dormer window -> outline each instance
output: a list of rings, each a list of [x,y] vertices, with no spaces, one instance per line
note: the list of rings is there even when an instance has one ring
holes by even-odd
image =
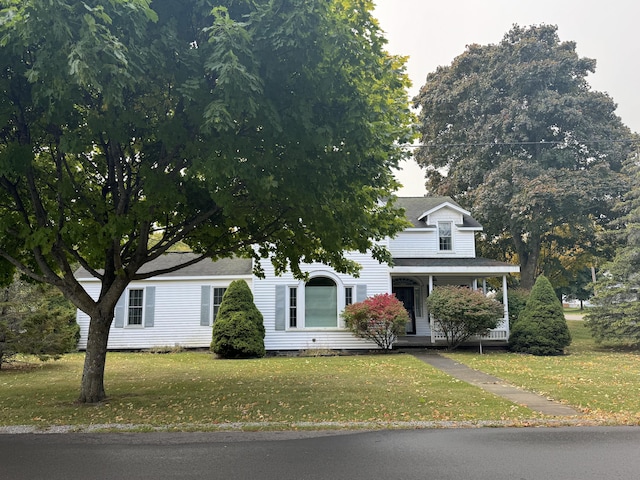
[[[439,249],[441,251],[452,251],[452,222],[439,222],[438,225]]]

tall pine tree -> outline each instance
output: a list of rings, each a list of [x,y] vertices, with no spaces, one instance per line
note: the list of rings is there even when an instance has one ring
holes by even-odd
[[[632,187],[619,207],[624,213],[620,220],[612,225],[613,238],[619,241],[620,245],[613,260],[602,267],[600,276],[594,286],[595,295],[592,300],[593,306],[586,316],[586,323],[597,341],[609,340],[625,340],[640,345],[640,200],[640,166],[637,158],[626,166],[632,180]]]

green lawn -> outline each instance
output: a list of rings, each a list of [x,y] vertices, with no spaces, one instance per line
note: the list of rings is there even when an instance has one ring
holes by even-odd
[[[83,355],[69,355],[58,361],[39,365],[30,369],[0,371],[0,425],[42,425],[141,424],[153,426],[177,425],[179,429],[195,425],[208,427],[235,422],[272,422],[285,424],[331,422],[459,421],[500,420],[522,421],[537,417],[533,412],[454,379],[407,355],[386,355],[296,358],[268,358],[257,360],[216,360],[207,353],[185,352],[161,355],[146,353],[110,353],[107,360],[106,387],[110,399],[101,405],[85,406],[73,404],[78,394]]]
[[[167,354],[135,353],[110,353],[107,360],[106,385],[109,400],[99,405],[85,406],[75,404],[82,370],[83,354],[71,354],[56,362],[23,364],[18,368],[0,371],[0,425],[37,425],[43,427],[61,425],[129,424],[178,429],[213,429],[237,422],[248,424],[245,428],[327,428],[326,422],[363,424],[369,422],[389,426],[396,422],[504,422],[523,425],[544,420],[541,415],[452,378],[407,354],[333,357],[268,358],[257,360],[217,360],[205,352],[182,352]],[[493,351],[484,355],[466,352],[445,354],[458,361],[575,407],[583,412],[585,422],[640,425],[640,353],[616,345],[596,346],[582,322],[569,321],[573,342],[565,356],[541,357]]]
[[[524,389],[531,390],[578,408],[587,418],[595,421],[622,424],[640,425],[640,352],[626,349],[619,345],[596,345],[582,321],[568,321],[573,341],[564,356],[540,357],[502,352],[482,355],[467,353],[455,353],[446,355],[476,369],[498,376]]]
[[[563,310],[565,314],[583,314],[587,313],[587,309],[585,308],[581,309],[578,307],[564,307]]]

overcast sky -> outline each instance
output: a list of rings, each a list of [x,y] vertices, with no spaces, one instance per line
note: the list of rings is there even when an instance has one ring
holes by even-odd
[[[576,41],[579,56],[597,59],[596,73],[589,76],[588,81],[594,90],[607,92],[618,105],[617,113],[633,131],[640,132],[640,2],[633,0],[453,0],[444,1],[423,0],[376,0],[375,14],[389,42],[387,48],[391,53],[408,56],[408,73],[413,83],[410,95],[416,94],[430,72],[440,65],[449,65],[456,56],[464,52],[466,45],[498,43],[514,23],[523,26],[545,24],[557,25],[561,41]],[[413,162],[403,166],[397,177],[404,186],[398,193],[404,196],[418,196],[426,194],[422,171]]]

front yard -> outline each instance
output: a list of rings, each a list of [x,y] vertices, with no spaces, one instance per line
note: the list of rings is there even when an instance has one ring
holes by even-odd
[[[108,429],[114,424],[136,425],[136,429],[156,428],[205,430],[231,426],[252,429],[315,428],[365,428],[403,426],[450,426],[482,423],[526,425],[545,421],[541,415],[447,376],[407,354],[334,357],[269,358],[257,360],[216,360],[208,353],[184,352],[168,354],[134,353],[109,353],[107,361],[106,386],[109,399],[98,406],[76,405],[84,354],[71,354],[56,362],[23,364],[18,369],[0,370],[0,426],[17,425],[55,426],[60,425],[105,425]],[[557,357],[536,357],[499,352],[480,355],[473,353],[446,354],[457,360],[526,388],[572,405],[584,412],[584,423],[640,424],[640,355],[636,352],[597,348],[585,333],[582,322],[570,322],[574,341],[568,355]]]
[[[349,422],[469,421],[510,419],[517,421],[536,417],[533,412],[451,378],[408,355],[383,355],[336,357],[280,358],[232,361],[215,359],[208,353],[187,352],[161,355],[146,353],[110,353],[107,360],[106,387],[109,400],[97,406],[81,406],[73,403],[78,394],[83,354],[71,354],[54,363],[38,364],[32,369],[0,371],[0,425],[42,425],[131,424],[186,429],[190,428],[205,429],[236,422],[260,423],[264,428],[274,428],[273,424],[291,425],[300,423]],[[249,428],[261,428],[260,424]]]

